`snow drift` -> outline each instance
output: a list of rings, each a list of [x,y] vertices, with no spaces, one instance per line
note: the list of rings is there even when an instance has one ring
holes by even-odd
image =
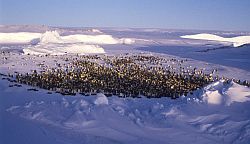
[[[234,82],[233,81],[228,84],[227,84],[222,80],[219,81],[212,84],[211,84],[204,88],[204,94],[202,95],[203,101],[209,104],[214,104],[218,105],[220,104],[229,106],[230,105],[235,102],[243,102],[250,101],[250,90],[249,88],[238,84]]]
[[[188,35],[181,36],[181,38],[191,39],[204,40],[216,41],[221,42],[225,42],[233,44],[234,47],[238,47],[243,45],[246,44],[250,44],[250,36],[241,36],[229,38],[226,38],[219,36],[211,34],[201,33],[202,34]]]

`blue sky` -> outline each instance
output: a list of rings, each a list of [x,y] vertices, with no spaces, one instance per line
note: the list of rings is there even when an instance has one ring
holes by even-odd
[[[250,31],[250,0],[0,0],[0,24],[42,24],[54,26],[85,27],[136,27],[185,29],[197,29],[220,30],[243,30]]]

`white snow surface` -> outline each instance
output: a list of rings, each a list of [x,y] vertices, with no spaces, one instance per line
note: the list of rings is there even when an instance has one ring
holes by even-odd
[[[101,93],[96,96],[85,97],[78,95],[71,97],[64,97],[59,94],[54,93],[50,95],[46,94],[46,90],[37,89],[40,91],[34,92],[27,92],[26,89],[31,87],[23,85],[23,87],[12,88],[8,87],[8,82],[0,79],[1,99],[1,103],[2,119],[0,119],[4,133],[2,139],[3,143],[25,143],[29,142],[36,143],[128,143],[144,144],[159,143],[219,143],[243,143],[247,144],[250,139],[250,111],[249,113],[250,104],[246,98],[242,99],[242,95],[246,96],[250,93],[250,89],[233,83],[225,84],[221,81],[212,84],[203,89],[197,91],[192,95],[175,100],[167,98],[152,99],[142,98],[129,98],[107,97]],[[215,89],[227,89],[228,93],[223,96],[230,98],[234,97],[234,102],[229,105],[217,104],[219,105],[212,105],[203,99],[203,95],[210,91],[215,91]],[[237,95],[230,93],[231,89],[239,94]],[[15,135],[15,139],[9,139],[10,135]],[[23,135],[20,129],[25,129],[25,135]],[[208,96],[213,97],[214,95]]]
[[[241,102],[250,101],[250,93],[249,88],[242,86],[234,82],[229,83],[229,87],[225,85],[223,80],[221,80],[204,88],[205,90],[204,94],[203,95],[203,100],[209,104],[220,104],[229,106],[230,105],[235,102]]]
[[[234,47],[238,47],[243,45],[246,44],[250,44],[250,36],[239,36],[230,38],[226,38],[219,36],[211,34],[203,33],[199,34],[191,35],[187,35],[181,36],[181,38],[192,39],[203,40],[207,40],[214,41],[223,42],[232,43]]]
[[[23,32],[19,32],[15,33],[0,33],[0,44],[5,43],[28,43],[34,39],[40,38],[41,34],[39,33]]]
[[[108,100],[106,96],[104,94],[100,93],[98,93],[97,96],[96,100],[93,102],[97,105],[107,105],[108,104]]]
[[[73,54],[83,54],[100,53],[105,53],[104,49],[100,46],[99,45],[95,45],[83,44],[80,43],[76,44],[39,44],[35,46],[30,46],[26,48],[23,49],[24,54],[41,55],[47,55],[45,54],[56,55]]]

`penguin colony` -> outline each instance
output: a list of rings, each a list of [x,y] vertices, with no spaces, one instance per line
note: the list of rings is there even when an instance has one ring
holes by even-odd
[[[174,99],[184,95],[186,96],[193,91],[213,82],[219,78],[215,76],[216,70],[214,70],[209,74],[195,68],[186,68],[183,64],[186,60],[179,60],[174,58],[168,59],[150,55],[130,55],[126,54],[121,56],[105,56],[101,57],[97,55],[90,55],[73,57],[63,59],[69,63],[63,64],[56,64],[56,67],[52,68],[45,67],[43,71],[37,72],[35,69],[32,73],[20,74],[15,75],[17,82],[49,90],[55,91],[64,95],[75,95],[79,93],[86,96],[95,94],[101,92],[108,96],[116,95],[120,97],[139,97],[144,96],[149,98],[170,97]]]

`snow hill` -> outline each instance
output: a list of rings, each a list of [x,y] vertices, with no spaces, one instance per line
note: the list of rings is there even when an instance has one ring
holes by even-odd
[[[234,47],[238,47],[243,45],[246,44],[250,44],[250,36],[241,36],[229,38],[225,38],[220,36],[214,35],[213,34],[201,33],[202,34],[188,35],[181,36],[181,38],[191,39],[204,40],[208,40],[221,42],[225,42],[233,44]]]

